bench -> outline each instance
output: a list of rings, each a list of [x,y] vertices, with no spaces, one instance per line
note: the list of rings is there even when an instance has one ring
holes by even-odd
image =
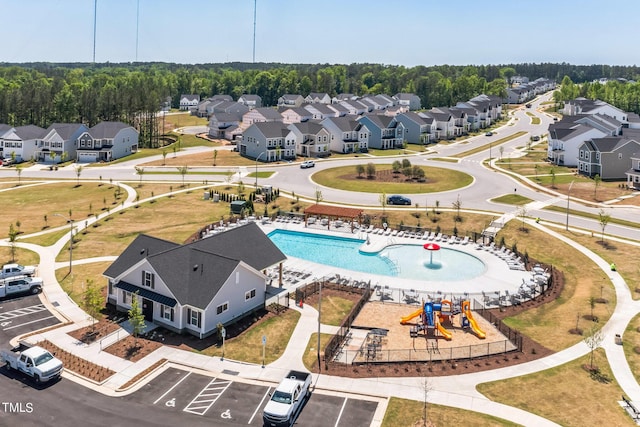
[[[632,402],[623,395],[622,394],[622,399],[624,403],[625,407],[629,409],[629,413],[632,414],[632,418],[636,421],[640,420],[640,412],[632,403]]]

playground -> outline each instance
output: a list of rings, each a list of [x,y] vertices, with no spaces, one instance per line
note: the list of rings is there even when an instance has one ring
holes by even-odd
[[[417,305],[375,302],[368,302],[362,309],[353,324],[353,328],[374,328],[385,331],[384,336],[376,337],[367,336],[364,341],[354,340],[345,348],[345,353],[357,354],[353,360],[357,362],[376,361],[385,361],[448,360],[452,358],[464,358],[485,356],[489,353],[496,354],[512,350],[516,347],[499,331],[481,315],[471,312],[476,331],[470,326],[463,326],[462,313],[448,316],[440,323],[441,329],[432,326],[419,331],[424,319],[422,314],[423,306]],[[369,341],[377,346],[375,356],[371,358],[371,353],[361,350],[371,348]]]

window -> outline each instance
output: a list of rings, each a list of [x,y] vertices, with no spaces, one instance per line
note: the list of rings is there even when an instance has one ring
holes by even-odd
[[[151,272],[142,270],[142,286],[148,287],[152,289],[154,289],[154,274]]]
[[[197,310],[194,310],[188,307],[187,312],[187,324],[195,326],[199,328],[201,327],[201,312]]]
[[[219,315],[227,311],[228,309],[228,302],[225,302],[217,307],[216,312],[217,315]]]
[[[174,309],[171,307],[163,305],[161,305],[161,317],[166,320],[169,321],[173,322],[174,320]]]
[[[245,293],[245,301],[247,301],[251,299],[255,298],[256,294],[256,290],[254,289],[252,289],[252,290]]]
[[[122,298],[123,304],[127,305],[131,303],[132,301],[132,296],[131,292],[125,291],[123,289],[122,294]]]

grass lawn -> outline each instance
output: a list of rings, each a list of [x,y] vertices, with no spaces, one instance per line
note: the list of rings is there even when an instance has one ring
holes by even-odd
[[[119,204],[122,198],[117,199],[117,203],[114,195],[116,190],[116,185],[83,182],[78,187],[75,180],[63,183],[55,183],[24,187],[17,187],[13,190],[0,192],[0,206],[11,206],[11,209],[0,209],[0,230],[8,230],[11,223],[15,224],[19,219],[20,223],[19,231],[23,234],[29,234],[43,230],[49,227],[55,227],[67,224],[63,217],[55,216],[56,213],[72,218],[77,221],[86,219],[92,214],[100,213],[103,207]],[[123,189],[121,197],[125,194]]]
[[[452,156],[456,158],[462,158],[487,150],[489,150],[490,146],[497,148],[499,145],[519,137],[523,135],[527,134],[527,132],[521,131],[504,137],[492,142],[488,142],[480,146]]]
[[[164,159],[159,159],[139,165],[144,167],[149,166],[173,166],[177,167],[187,165],[190,167],[212,167],[214,162],[214,149],[217,153],[215,161],[217,167],[250,166],[255,166],[255,160],[249,158],[243,157],[238,153],[230,150],[216,149],[212,148],[204,152],[178,156],[174,156],[173,152],[169,151],[167,155]],[[259,163],[260,167],[265,163]]]
[[[565,286],[559,298],[544,305],[505,319],[505,323],[545,346],[556,351],[566,348],[582,340],[582,336],[569,332],[577,327],[586,331],[594,325],[602,326],[608,320],[615,305],[615,293],[606,273],[599,269],[589,258],[565,244],[533,228],[528,228],[526,233],[519,230],[522,224],[518,221],[511,221],[497,234],[496,243],[504,236],[506,245],[510,247],[516,242],[519,252],[526,252],[540,262],[552,264],[563,271],[565,276]],[[599,318],[599,323],[592,322],[589,318],[591,311],[589,298],[600,296],[601,288],[605,296],[610,301],[606,304],[595,304],[593,314]]]
[[[506,195],[491,199],[491,201],[497,203],[501,203],[515,205],[524,205],[529,203],[533,201],[533,200],[523,196],[515,194]]]
[[[530,112],[526,112],[526,113],[530,118],[531,116],[531,124],[536,125],[540,124],[541,122],[540,118],[536,116],[532,113]]]
[[[183,112],[185,113],[173,114],[168,114],[159,119],[164,123],[165,127],[165,132],[168,132],[174,129],[179,128],[186,126],[208,126],[208,119],[199,117],[190,114],[190,112]]]
[[[617,402],[623,393],[614,379],[607,362],[605,353],[601,350],[596,350],[594,364],[598,366],[602,375],[612,381],[608,382],[595,380],[582,366],[589,364],[589,355],[563,365],[533,374],[479,385],[477,390],[492,400],[531,412],[546,418],[560,425],[582,427],[586,420],[599,420],[611,425],[634,425],[630,418]]]
[[[637,382],[640,382],[640,360],[639,356],[640,348],[640,314],[637,314],[626,327],[623,336],[623,347],[627,362]]]
[[[57,231],[51,231],[47,233],[41,235],[23,239],[18,240],[21,242],[36,244],[42,246],[50,246],[54,244],[61,238],[65,235],[69,233],[69,227],[63,227]]]
[[[318,361],[317,354],[318,333],[313,333],[310,338],[308,343],[303,357],[303,361],[304,365],[307,369],[311,371],[314,365]],[[324,349],[332,337],[334,335],[328,334],[320,334],[320,357],[322,358],[324,353]]]
[[[74,265],[70,276],[68,273],[69,271],[67,266],[60,268],[56,270],[56,277],[63,289],[71,298],[75,303],[82,307],[83,303],[83,296],[86,289],[87,280],[92,280],[95,286],[99,287],[104,295],[106,295],[107,282],[102,273],[110,266],[111,262],[99,262],[87,264]]]
[[[295,310],[286,310],[285,312],[257,324],[253,327],[244,332],[241,336],[231,339],[225,341],[225,358],[259,364],[263,363],[263,349],[262,340],[263,334],[267,338],[266,343],[264,364],[268,364],[278,359],[283,353],[289,341],[291,334],[297,322],[300,317],[300,313]],[[212,346],[202,351],[203,354],[218,357],[222,356],[222,347]]]
[[[323,296],[322,300],[321,321],[324,324],[335,326],[340,326],[341,323],[351,310],[354,305],[354,302],[337,296],[333,296]],[[318,307],[317,302],[311,305],[317,310]]]
[[[519,425],[499,418],[471,411],[433,404],[427,404],[427,419],[436,426],[463,426],[467,427],[474,426],[504,426],[506,427]],[[424,409],[424,402],[403,399],[392,397],[389,401],[386,412],[381,425],[383,427],[410,427],[421,426],[424,424],[418,422],[423,419]]]
[[[275,171],[258,171],[257,176],[255,172],[252,172],[246,175],[249,178],[255,178],[256,176],[259,178],[269,178],[275,174]]]
[[[420,166],[425,172],[427,182],[423,183],[411,182],[404,182],[404,177],[400,174],[397,182],[379,182],[374,179],[370,180],[363,174],[361,179],[346,179],[356,174],[356,165],[327,169],[313,174],[312,179],[319,184],[329,187],[349,191],[354,191],[374,193],[380,193],[384,192],[388,194],[397,193],[407,194],[416,193],[429,193],[447,191],[467,186],[473,181],[473,177],[467,174],[452,170],[441,168]],[[376,165],[376,172],[392,171],[392,165]]]
[[[12,258],[12,252],[10,247],[6,247],[2,246],[0,249],[0,266],[5,264],[12,263],[18,263],[24,265],[35,265],[39,264],[39,257],[37,253],[22,248],[16,247],[15,250],[15,258]]]

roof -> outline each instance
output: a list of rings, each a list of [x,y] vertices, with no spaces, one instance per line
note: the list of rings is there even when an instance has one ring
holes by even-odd
[[[261,101],[261,97],[259,95],[253,94],[244,94],[239,98],[241,98],[246,101]]]
[[[265,138],[278,138],[286,136],[290,131],[285,124],[279,121],[275,121],[271,122],[257,122],[252,124],[251,127],[255,127],[263,134]]]
[[[47,130],[38,126],[34,125],[28,125],[15,128],[15,133],[24,141],[42,138],[47,134]]]
[[[295,123],[290,125],[289,128],[294,127],[302,134],[309,134],[316,135],[325,128],[321,124],[316,121],[307,121],[300,123]]]
[[[53,123],[47,128],[46,133],[48,133],[52,130],[55,130],[58,135],[64,140],[69,140],[80,127],[84,127],[84,124],[70,123]]]
[[[189,101],[198,101],[200,100],[200,96],[196,94],[182,94],[180,98],[181,100],[186,98]]]
[[[139,262],[146,259],[180,304],[205,309],[238,266],[243,262],[258,272],[285,260],[286,257],[255,223],[251,222],[201,240],[182,245],[144,235],[138,236],[103,274],[108,277],[114,278],[122,274]]]
[[[261,107],[253,110],[251,111],[259,113],[261,115],[266,119],[277,120],[282,120],[282,117],[279,112],[275,109],[268,107]]]
[[[109,122],[105,121],[100,123],[99,123],[91,128],[88,131],[91,136],[96,139],[107,139],[114,138],[120,130],[127,128],[131,126],[121,122]]]
[[[363,213],[362,209],[350,208],[317,204],[315,204],[305,209],[304,212],[307,215],[323,215],[336,217],[355,218],[359,217]]]

